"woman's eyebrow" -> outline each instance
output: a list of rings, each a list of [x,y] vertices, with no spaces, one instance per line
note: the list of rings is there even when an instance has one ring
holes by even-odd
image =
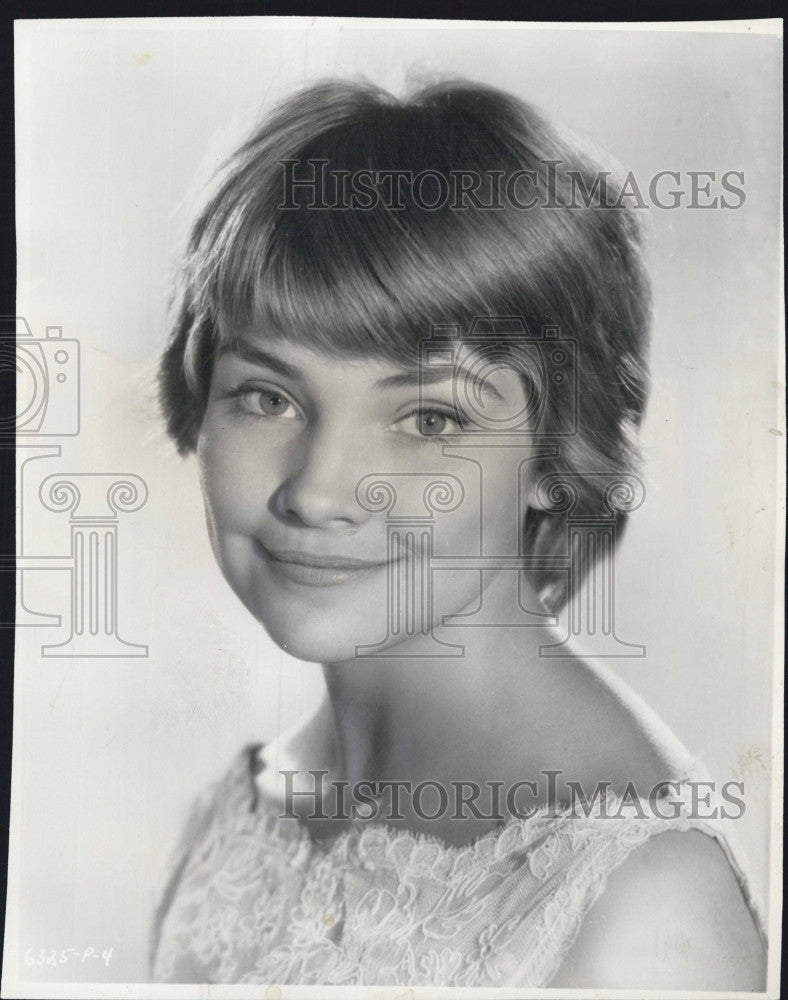
[[[417,386],[422,385],[432,385],[459,378],[472,381],[484,391],[501,401],[505,399],[500,392],[490,381],[463,368],[452,364],[445,365],[431,365],[427,367],[419,367],[384,377],[376,382],[376,387],[382,389]]]
[[[295,380],[301,376],[300,369],[284,361],[260,347],[253,345],[241,338],[225,347],[220,353],[228,353],[233,354],[248,362],[266,367],[281,376]]]

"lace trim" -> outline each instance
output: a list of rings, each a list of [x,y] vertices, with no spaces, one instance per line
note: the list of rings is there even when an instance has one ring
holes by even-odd
[[[543,809],[524,819],[513,818],[467,845],[450,846],[431,834],[405,831],[377,822],[348,828],[327,844],[313,841],[298,821],[278,820],[279,808],[260,796],[254,779],[259,747],[250,747],[239,757],[225,779],[212,786],[195,813],[182,854],[159,911],[155,931],[160,944],[153,957],[156,979],[208,982],[259,982],[400,985],[545,985],[554,976],[575,939],[585,915],[604,889],[608,878],[648,837],[669,830],[700,829],[719,841],[741,885],[764,941],[763,925],[744,876],[722,832],[712,824],[683,815],[660,819],[640,799],[629,803],[607,791],[587,817],[570,807],[560,810]],[[617,815],[624,809],[638,810],[645,812],[617,823],[600,823],[598,812]],[[660,798],[688,810],[685,786],[678,794]],[[679,781],[690,781],[691,767]]]

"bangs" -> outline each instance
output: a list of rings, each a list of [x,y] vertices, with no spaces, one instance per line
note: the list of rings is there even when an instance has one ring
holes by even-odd
[[[160,365],[160,389],[170,434],[184,454],[195,448],[209,394],[214,358],[242,338],[277,338],[337,357],[372,358],[410,367],[420,361],[422,344],[436,334],[473,339],[477,321],[517,320],[528,347],[517,337],[495,339],[544,408],[539,433],[562,436],[562,454],[571,466],[599,469],[635,465],[635,436],[647,395],[648,284],[640,251],[639,225],[630,209],[574,202],[578,189],[592,193],[606,176],[613,197],[617,188],[610,175],[524,103],[499,91],[465,82],[446,81],[400,100],[370,85],[329,81],[292,96],[262,123],[216,175],[193,226],[177,273],[170,339]],[[573,397],[560,387],[538,344],[547,328],[576,349]],[[519,191],[512,180],[528,178]]]
[[[581,304],[588,290],[581,278],[588,266],[572,268],[560,225],[547,231],[537,223],[542,212],[513,212],[511,206],[458,208],[450,196],[433,210],[416,203],[411,184],[398,184],[397,171],[412,177],[428,171],[422,201],[435,196],[438,180],[461,172],[481,179],[474,197],[485,206],[494,204],[494,174],[542,168],[542,162],[521,144],[505,142],[484,127],[484,95],[477,90],[465,108],[462,90],[454,89],[449,102],[438,87],[407,106],[372,89],[348,92],[348,107],[316,132],[312,106],[321,100],[313,91],[295,109],[290,102],[286,129],[275,117],[265,132],[265,140],[249,141],[227,166],[190,249],[190,298],[196,308],[197,325],[210,335],[212,353],[250,330],[257,336],[277,336],[336,355],[380,357],[403,363],[413,360],[434,326],[456,326],[465,331],[477,316],[519,315],[530,332],[555,316],[556,298]],[[313,207],[315,200],[348,202],[342,185],[365,172],[376,178],[373,207]],[[500,96],[495,111],[501,118]]]

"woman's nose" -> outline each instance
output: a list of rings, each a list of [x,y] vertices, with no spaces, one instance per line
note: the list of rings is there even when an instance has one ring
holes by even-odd
[[[340,428],[306,434],[293,449],[291,466],[286,477],[278,488],[273,499],[275,510],[284,519],[297,522],[308,527],[350,527],[362,523],[369,515],[359,504],[356,498],[356,485],[370,470],[366,468],[360,443]]]

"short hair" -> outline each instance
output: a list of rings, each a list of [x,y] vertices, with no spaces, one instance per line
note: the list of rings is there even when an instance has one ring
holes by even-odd
[[[595,515],[606,509],[598,473],[634,472],[638,465],[637,435],[648,391],[646,360],[649,322],[649,286],[642,260],[640,228],[632,211],[621,203],[622,184],[527,104],[504,92],[465,81],[445,81],[400,100],[367,83],[328,81],[305,89],[280,104],[218,172],[188,239],[175,281],[170,338],[160,364],[160,397],[169,433],[182,454],[194,450],[204,414],[214,357],[242,328],[254,327],[339,356],[388,358],[403,362],[418,357],[418,346],[437,324],[467,330],[478,317],[517,316],[529,332],[554,327],[577,343],[577,432],[561,437],[558,457],[540,460],[538,474],[570,474],[579,490],[577,511]],[[427,208],[407,185],[396,207],[382,197],[371,207],[302,210],[311,192],[296,184],[288,194],[295,208],[283,208],[285,174],[301,180],[323,160],[331,174],[401,170],[483,178],[476,196]],[[524,518],[524,551],[545,554],[566,550],[564,515],[530,508]],[[538,570],[537,583],[547,608],[558,609],[578,583],[561,570]],[[544,383],[545,434],[563,432],[567,418],[561,399]],[[534,207],[523,209],[524,187],[515,198],[496,200],[495,184],[516,174],[529,181]],[[619,537],[627,514],[617,512]]]

